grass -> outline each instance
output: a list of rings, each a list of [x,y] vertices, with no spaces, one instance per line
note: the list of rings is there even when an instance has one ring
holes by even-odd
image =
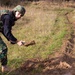
[[[48,57],[48,55],[52,54],[54,52],[58,51],[63,43],[63,40],[65,40],[67,34],[69,37],[70,31],[69,32],[70,28],[70,25],[65,23],[67,22],[67,20],[65,16],[64,17],[65,12],[69,12],[71,9],[66,8],[65,10],[65,8],[61,9],[50,9],[50,7],[47,7],[47,10],[43,10],[45,9],[43,8],[38,6],[38,3],[37,5],[35,4],[31,4],[31,5],[26,7],[26,13],[24,17],[18,21],[17,21],[15,26],[13,27],[12,32],[15,36],[17,38],[20,40],[28,41],[33,40],[35,40],[36,44],[37,45],[27,47],[23,46],[21,46],[21,47],[15,44],[16,45],[12,45],[2,36],[7,45],[9,50],[8,51],[8,65],[13,69],[15,70],[17,68],[28,59],[35,58],[42,58],[44,59]],[[7,74],[5,75],[11,75],[9,74],[11,73]],[[44,8],[46,9],[46,7]]]

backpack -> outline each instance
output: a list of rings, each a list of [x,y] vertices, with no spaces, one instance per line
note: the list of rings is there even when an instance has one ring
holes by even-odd
[[[3,24],[1,20],[1,16],[4,14],[8,14],[9,12],[9,10],[0,10],[0,31],[1,31]]]

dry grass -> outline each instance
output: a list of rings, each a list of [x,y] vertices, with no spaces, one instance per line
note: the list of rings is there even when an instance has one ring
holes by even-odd
[[[26,47],[22,46],[20,47],[17,45],[12,45],[8,43],[10,42],[7,42],[7,40],[2,36],[4,40],[7,44],[8,48],[9,48],[8,53],[8,65],[14,69],[15,69],[21,65],[22,63],[28,59],[33,58],[43,58],[43,59],[48,57],[48,55],[54,52],[59,50],[63,42],[63,41],[66,37],[66,34],[68,37],[70,33],[71,32],[67,30],[71,28],[70,27],[69,24],[66,24],[67,21],[64,15],[65,11],[67,11],[68,8],[63,8],[63,9],[61,8],[60,10],[59,6],[57,7],[52,5],[52,6],[47,4],[46,6],[45,3],[39,2],[36,3],[32,3],[28,6],[24,7],[26,8],[26,13],[24,17],[16,22],[16,24],[13,28],[12,33],[20,40],[30,41],[31,40],[35,40],[36,44],[37,45]],[[63,10],[64,9],[66,10]],[[13,65],[15,66],[12,66]]]

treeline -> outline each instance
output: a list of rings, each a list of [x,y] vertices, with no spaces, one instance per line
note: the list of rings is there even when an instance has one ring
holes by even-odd
[[[10,6],[15,5],[19,3],[29,2],[29,1],[31,2],[36,1],[34,2],[39,1],[43,1],[56,2],[64,2],[62,1],[66,2],[64,1],[70,2],[71,1],[75,1],[75,0],[0,0],[0,6],[6,5],[4,6]]]
[[[34,2],[39,1],[41,0],[0,0],[0,6],[5,6],[3,5],[8,6],[16,5],[22,3],[26,3],[36,1]]]

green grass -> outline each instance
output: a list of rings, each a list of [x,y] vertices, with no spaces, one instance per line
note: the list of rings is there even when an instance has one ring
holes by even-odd
[[[48,55],[52,54],[52,53],[57,51],[60,50],[61,45],[63,44],[63,40],[65,40],[67,34],[69,37],[70,31],[70,25],[65,23],[67,22],[67,20],[65,16],[64,17],[65,11],[68,12],[72,10],[65,8],[67,9],[62,8],[64,9],[50,9],[50,8],[46,10],[43,10],[44,8],[39,7],[35,5],[29,5],[31,6],[27,6],[26,9],[27,11],[24,17],[16,23],[17,24],[13,27],[12,32],[16,37],[17,38],[20,40],[28,41],[33,40],[35,40],[36,44],[37,45],[27,47],[23,46],[21,46],[21,47],[15,44],[16,45],[12,45],[2,36],[4,40],[7,44],[9,50],[8,51],[8,65],[13,69],[15,70],[17,68],[28,59],[35,58],[42,58],[44,59],[48,57]],[[10,74],[11,73],[7,74],[10,75]]]

